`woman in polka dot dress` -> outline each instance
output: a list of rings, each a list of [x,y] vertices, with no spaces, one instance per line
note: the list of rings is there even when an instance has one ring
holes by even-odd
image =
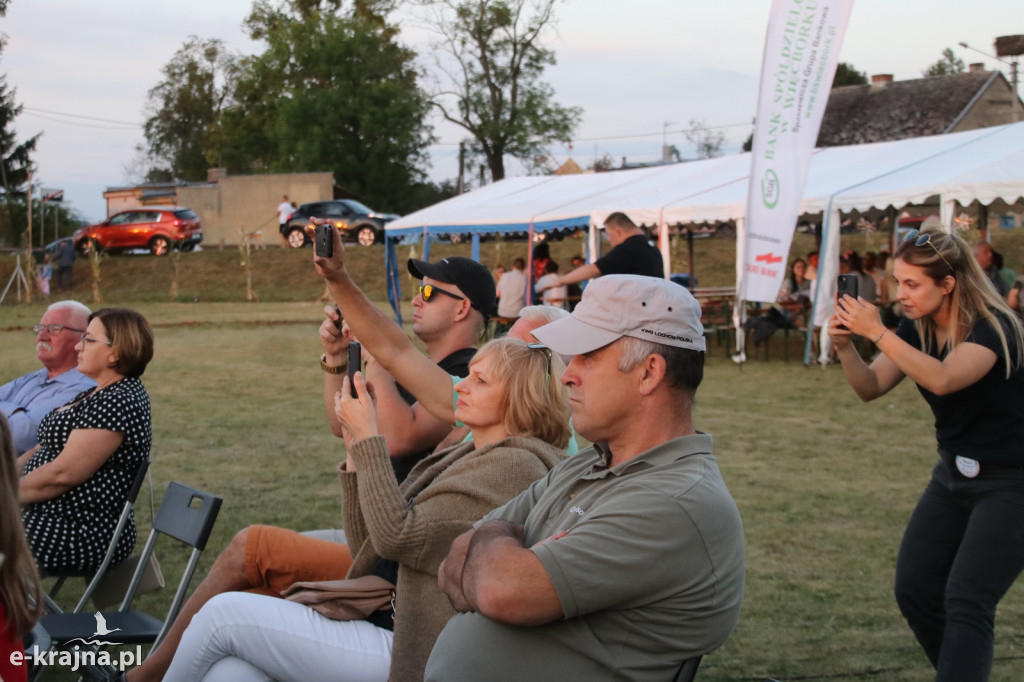
[[[95,380],[98,385],[48,414],[39,425],[39,445],[18,458],[23,468],[19,488],[22,516],[29,542],[42,572],[64,570],[87,571],[98,568],[115,527],[139,464],[149,457],[151,438],[150,400],[139,379],[153,355],[153,335],[149,323],[138,313],[125,309],[102,309],[90,315],[88,327],[77,346],[79,371]],[[114,564],[130,556],[136,540],[135,520],[131,516],[114,555]]]

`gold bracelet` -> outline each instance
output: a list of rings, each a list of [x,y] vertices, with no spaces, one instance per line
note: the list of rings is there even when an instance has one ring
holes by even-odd
[[[885,328],[881,334],[875,339],[873,343],[877,346],[881,339],[889,332],[889,328]]]
[[[326,361],[326,354],[323,354],[320,359],[320,366],[323,372],[334,375],[340,375],[345,373],[348,365],[347,360],[344,365],[336,366],[328,365]]]

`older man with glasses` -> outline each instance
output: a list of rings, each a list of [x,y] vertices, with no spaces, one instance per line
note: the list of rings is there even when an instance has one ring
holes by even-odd
[[[77,370],[77,354],[75,347],[87,325],[90,310],[80,302],[68,300],[54,303],[46,310],[39,323],[32,328],[36,336],[36,351],[43,368],[21,376],[0,387],[0,410],[10,422],[16,451],[19,455],[37,446],[37,429],[42,418],[52,410],[71,400],[79,393],[94,387],[95,383]]]

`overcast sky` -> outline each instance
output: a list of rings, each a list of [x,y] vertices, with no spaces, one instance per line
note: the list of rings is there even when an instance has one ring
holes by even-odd
[[[660,158],[663,138],[689,159],[696,155],[682,131],[695,119],[726,134],[726,151],[734,154],[751,132],[770,0],[634,0],[627,2],[565,0],[557,9],[558,23],[548,40],[559,62],[546,73],[562,104],[583,107],[584,116],[573,145],[551,149],[557,162],[572,156],[583,168],[607,153],[616,160],[649,161]],[[46,188],[64,189],[69,203],[87,219],[97,221],[106,216],[102,190],[131,182],[127,169],[142,138],[146,93],[161,80],[161,69],[190,35],[221,39],[239,52],[254,53],[261,47],[245,38],[241,25],[251,6],[251,0],[184,0],[131,3],[97,0],[12,0],[0,27],[9,42],[0,59],[0,69],[26,109],[14,124],[20,138],[42,132],[35,158],[39,179]],[[937,5],[933,0],[856,0],[840,59],[869,74],[892,73],[897,81],[915,78],[949,46],[967,63],[978,61],[993,69],[1001,64],[958,46],[961,41],[992,55],[995,36],[1024,33],[1024,3],[1019,0],[985,0]],[[438,122],[436,129],[440,142],[431,149],[431,179],[454,178],[460,129]],[[412,16],[400,18],[404,39],[429,59],[425,34]],[[510,175],[522,173],[510,164]]]

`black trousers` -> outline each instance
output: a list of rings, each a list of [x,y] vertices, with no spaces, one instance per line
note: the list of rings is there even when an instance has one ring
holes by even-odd
[[[969,480],[941,459],[909,522],[898,555],[895,583],[896,598],[902,613],[937,672],[936,682],[968,682],[988,680],[993,660],[994,622],[997,605],[1024,567],[1024,470],[982,464],[980,476]]]

